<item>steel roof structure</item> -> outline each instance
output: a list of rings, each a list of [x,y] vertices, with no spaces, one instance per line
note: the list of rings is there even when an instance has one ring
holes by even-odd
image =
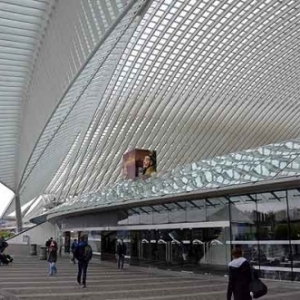
[[[11,189],[15,190],[17,183],[16,174],[16,170],[18,162],[19,152],[18,148],[22,123],[21,121],[22,109],[31,85],[35,68],[37,64],[37,60],[43,38],[45,33],[52,9],[53,1],[23,1],[1,1],[0,4],[0,129],[0,181]]]
[[[0,181],[18,194],[22,205],[39,201],[59,203],[75,196],[98,192],[107,186],[122,179],[122,154],[132,147],[157,150],[159,170],[167,171],[182,165],[272,143],[298,138],[300,130],[299,111],[299,95],[300,57],[299,53],[300,15],[300,3],[295,0],[278,1],[234,0],[175,0],[0,0]],[[14,210],[13,202],[5,214],[10,215]]]

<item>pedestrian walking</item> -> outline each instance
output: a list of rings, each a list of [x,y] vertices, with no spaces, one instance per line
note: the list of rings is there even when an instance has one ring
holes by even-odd
[[[49,262],[49,276],[52,276],[57,274],[57,266],[56,268],[57,257],[58,247],[56,241],[52,240],[49,246],[48,251],[48,257],[47,261]]]
[[[0,253],[1,255],[8,246],[8,244],[5,240],[3,236],[1,236],[0,239]]]
[[[127,248],[124,242],[122,241],[124,240],[120,240],[117,245],[118,265],[119,270],[121,267],[123,270],[124,265],[124,261],[127,250]]]
[[[77,238],[76,240],[75,238],[71,246],[71,253],[72,257],[71,260],[74,264],[76,263],[75,260],[76,260],[75,257],[75,251],[78,244]]]
[[[233,260],[229,264],[229,280],[227,294],[227,300],[231,300],[232,294],[233,294],[235,300],[251,300],[252,298],[250,294],[250,290],[249,288],[252,278],[251,267],[249,262],[242,256],[242,252],[240,248],[232,250],[232,254]]]
[[[93,254],[91,246],[88,244],[85,237],[81,237],[79,242],[76,248],[75,247],[74,256],[75,258],[78,262],[78,266],[77,283],[83,287],[81,288],[86,288],[86,281],[88,264],[92,258]]]
[[[48,252],[50,245],[53,240],[53,237],[51,237],[46,241],[45,245],[47,249]]]

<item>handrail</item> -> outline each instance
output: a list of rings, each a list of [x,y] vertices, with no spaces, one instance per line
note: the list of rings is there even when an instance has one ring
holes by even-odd
[[[44,222],[42,222],[38,224],[33,225],[33,226],[22,231],[17,233],[17,234],[13,236],[6,239],[4,240],[7,241],[8,241],[22,234],[23,234],[28,231],[46,222],[45,220]]]

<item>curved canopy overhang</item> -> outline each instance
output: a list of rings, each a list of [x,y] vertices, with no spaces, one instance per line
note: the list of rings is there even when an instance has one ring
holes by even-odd
[[[0,181],[15,192],[18,183],[17,182],[16,172],[19,153],[19,144],[21,123],[22,109],[25,105],[26,97],[30,88],[36,63],[51,13],[54,7],[54,0],[41,1],[25,0],[1,0],[0,3]]]
[[[299,65],[300,3],[296,1],[261,1],[173,0],[134,1],[109,0],[103,1],[74,1],[69,11],[74,17],[68,27],[62,21],[68,12],[62,9],[65,2],[57,2],[49,24],[57,24],[43,36],[40,52],[54,34],[58,42],[69,33],[71,42],[63,51],[71,55],[65,59],[52,55],[47,63],[32,64],[34,83],[30,84],[29,101],[33,107],[39,105],[41,82],[49,89],[45,97],[53,102],[52,112],[44,115],[36,122],[39,126],[27,125],[35,122],[36,114],[29,115],[22,123],[20,153],[4,152],[3,157],[12,158],[7,170],[16,170],[16,162],[20,156],[17,172],[3,174],[3,181],[10,185],[17,183],[17,188],[23,204],[42,194],[52,194],[58,203],[73,196],[94,193],[122,179],[122,154],[132,147],[157,150],[159,170],[167,171],[182,165],[246,149],[299,137],[300,123],[298,116],[299,80],[300,70]],[[13,145],[20,134],[20,123],[7,121],[5,126],[12,125],[6,133]],[[59,63],[66,66],[57,73],[52,73],[52,65]],[[53,76],[43,78],[37,70],[43,70]],[[24,2],[49,5],[50,1],[28,1]],[[25,138],[31,131],[33,137],[30,141]],[[74,27],[75,36],[73,41],[70,30]]]
[[[162,197],[151,198],[128,201],[121,203],[117,202],[101,206],[88,206],[66,210],[60,210],[45,212],[38,214],[30,218],[30,222],[38,224],[47,220],[51,222],[60,221],[67,217],[71,217],[91,213],[107,211],[117,211],[122,210],[131,212],[134,214],[145,214],[153,212],[160,213],[168,211],[174,211],[178,210],[178,206],[176,203],[190,202],[189,207],[191,209],[195,208],[197,204],[207,202],[221,201],[225,207],[231,201],[231,197],[234,197],[236,203],[245,203],[244,197],[251,195],[253,196],[259,193],[264,193],[266,198],[274,198],[277,192],[288,190],[294,195],[292,196],[299,198],[299,187],[300,179],[297,175],[295,177],[283,178],[276,180],[267,181],[243,184],[240,185],[217,189],[213,189],[202,191],[186,193],[179,195],[170,195]],[[252,201],[248,197],[246,201]],[[294,194],[298,191],[297,195]]]
[[[299,187],[300,179],[300,144],[298,140],[288,142],[269,145],[252,150],[241,151],[224,156],[192,163],[178,167],[173,170],[159,174],[146,180],[141,179],[119,182],[107,187],[98,192],[75,197],[47,212],[49,219],[61,216],[76,214],[89,211],[107,210],[145,205],[161,205],[178,201],[195,200],[217,197],[225,197],[272,190],[278,190]]]

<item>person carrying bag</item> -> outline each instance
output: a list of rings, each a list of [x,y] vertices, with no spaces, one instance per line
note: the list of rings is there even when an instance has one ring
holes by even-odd
[[[242,250],[239,248],[232,250],[232,254],[233,260],[229,264],[229,280],[227,292],[227,300],[231,300],[232,294],[233,294],[235,300],[251,300],[252,298],[256,299],[266,295],[267,291],[267,287],[258,277],[258,273],[242,255]]]
[[[240,248],[232,250],[232,254],[233,260],[229,264],[229,279],[227,293],[227,300],[231,300],[233,294],[235,300],[251,300],[250,289],[250,284],[252,280],[251,273],[251,267],[249,262],[242,256],[242,252]]]
[[[253,297],[251,298],[257,299],[267,294],[268,290],[267,286],[259,279],[258,273],[252,266],[251,269],[251,281],[249,285],[250,295]]]

